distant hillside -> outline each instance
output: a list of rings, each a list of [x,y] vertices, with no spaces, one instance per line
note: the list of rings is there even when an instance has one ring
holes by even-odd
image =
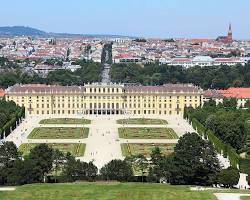
[[[126,37],[128,36],[115,35],[89,34],[80,34],[62,33],[48,33],[44,31],[39,30],[34,28],[22,26],[15,26],[9,27],[11,26],[8,26],[4,27],[0,27],[0,36],[24,36],[43,37],[98,37],[102,38],[109,37]]]
[[[29,36],[45,36],[47,33],[43,31],[29,27],[19,26],[13,26],[11,27],[7,26],[5,27],[0,27],[0,35],[8,36],[6,35],[13,36],[20,36],[24,35]]]

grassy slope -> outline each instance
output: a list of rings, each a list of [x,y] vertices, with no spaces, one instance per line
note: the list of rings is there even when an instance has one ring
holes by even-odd
[[[50,184],[46,184],[42,185],[38,184],[36,185],[29,185],[18,187],[16,191],[12,192],[0,192],[0,199],[3,200],[50,200],[54,199],[59,200],[115,200],[157,200],[216,200],[215,196],[213,195],[211,191],[198,192],[190,191],[188,187],[184,187],[180,186],[179,187],[173,186],[154,184],[119,184],[115,185],[97,184],[60,184],[54,185]]]

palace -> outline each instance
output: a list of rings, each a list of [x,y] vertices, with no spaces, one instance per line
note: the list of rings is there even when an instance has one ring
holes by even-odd
[[[20,106],[25,106],[27,114],[35,115],[56,114],[85,114],[89,115],[93,114],[97,115],[129,114],[153,114],[161,115],[182,114],[184,110],[184,107],[193,107],[195,108],[203,104],[203,90],[198,87],[191,84],[168,84],[161,86],[136,86],[120,84],[110,84],[94,83],[81,86],[69,86],[47,85],[36,84],[22,85],[15,85],[6,89],[6,101],[13,101]]]

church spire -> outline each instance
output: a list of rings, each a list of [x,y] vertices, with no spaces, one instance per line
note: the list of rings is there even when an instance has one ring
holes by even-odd
[[[229,24],[228,37],[228,42],[232,42],[233,41],[232,34],[232,30],[231,21]]]

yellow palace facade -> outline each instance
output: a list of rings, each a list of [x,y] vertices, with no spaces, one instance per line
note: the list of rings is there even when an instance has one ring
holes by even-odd
[[[10,87],[6,90],[6,101],[13,101],[20,106],[25,106],[27,114],[34,115],[58,114],[67,115],[77,114],[82,115],[112,115],[116,114],[161,115],[182,114],[184,110],[184,107],[197,107],[203,104],[203,92],[199,87],[189,84],[168,84],[161,86],[138,86],[119,84],[108,84],[95,83],[82,86],[69,86],[47,85],[38,84],[18,85]]]

